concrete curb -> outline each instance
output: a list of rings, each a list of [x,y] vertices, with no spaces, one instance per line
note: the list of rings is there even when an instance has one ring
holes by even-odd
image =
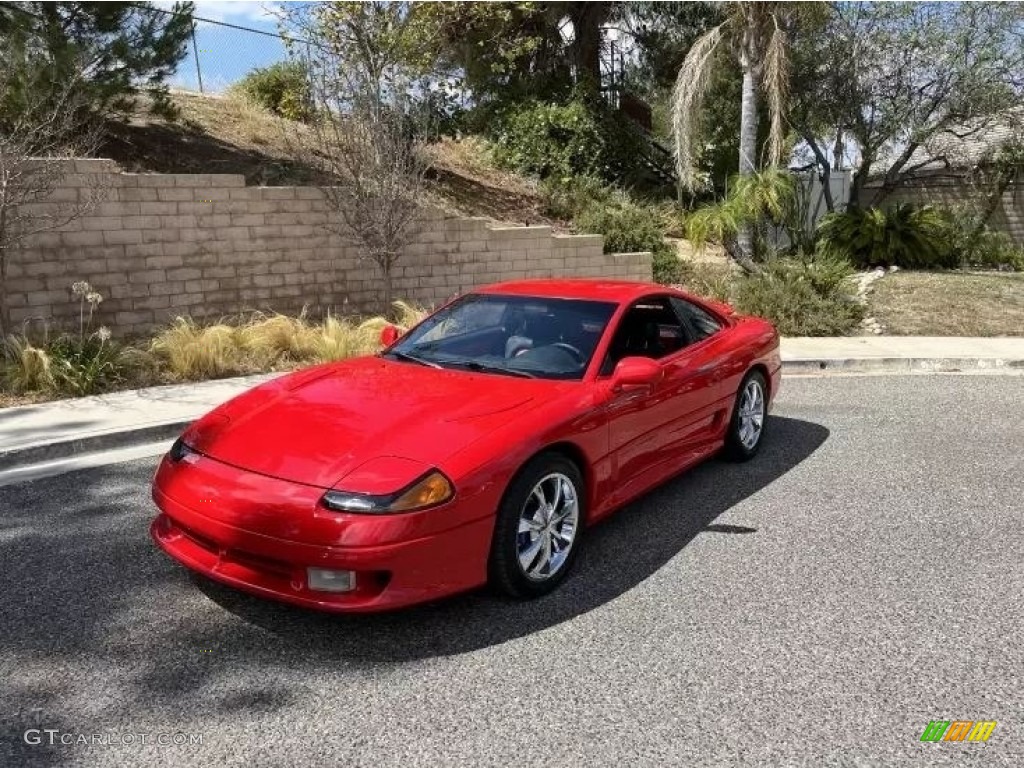
[[[190,418],[178,417],[164,422],[147,424],[7,449],[0,449],[0,473],[46,462],[62,460],[105,451],[129,448],[167,440],[168,445],[196,418],[209,408],[204,408]],[[1024,372],[1024,359],[953,357],[945,358],[867,357],[861,358],[800,358],[783,360],[783,374],[808,374],[829,375],[876,373],[906,374],[911,373],[956,373],[960,372],[1003,373]]]
[[[979,358],[961,357],[938,358],[912,357],[875,357],[873,358],[806,358],[783,360],[783,372],[792,374],[857,373],[943,373],[976,372],[1004,373],[1024,370],[1024,359]]]

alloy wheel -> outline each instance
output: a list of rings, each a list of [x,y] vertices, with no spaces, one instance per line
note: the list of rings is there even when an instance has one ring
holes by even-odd
[[[553,473],[545,476],[536,484],[527,498],[520,512],[517,537],[517,553],[520,567],[527,578],[533,581],[545,581],[558,573],[565,563],[576,539],[579,523],[579,503],[577,489],[570,478],[560,473]]]
[[[763,428],[765,413],[764,391],[760,382],[755,377],[747,382],[742,392],[740,402],[738,417],[738,438],[744,449],[751,450],[756,446],[760,438]]]

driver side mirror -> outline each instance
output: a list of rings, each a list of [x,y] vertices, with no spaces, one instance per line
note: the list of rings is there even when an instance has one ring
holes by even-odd
[[[661,366],[657,361],[650,358],[637,356],[630,356],[622,359],[617,363],[612,376],[612,388],[615,392],[626,390],[652,386],[662,377],[663,373]]]
[[[385,347],[389,347],[395,343],[400,338],[401,333],[397,327],[388,323],[382,329],[380,335],[380,342]]]

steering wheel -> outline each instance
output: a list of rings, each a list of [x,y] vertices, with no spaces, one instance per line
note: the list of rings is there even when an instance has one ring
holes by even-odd
[[[570,344],[563,342],[555,342],[549,346],[561,349],[569,353],[576,358],[578,365],[582,366],[585,364],[586,360],[580,350]]]

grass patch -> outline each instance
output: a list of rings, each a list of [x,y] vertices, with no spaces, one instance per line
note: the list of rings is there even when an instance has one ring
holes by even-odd
[[[876,282],[869,296],[869,313],[880,321],[886,334],[897,335],[951,336],[1024,336],[1024,273],[933,272],[899,271]]]
[[[36,391],[45,391],[53,388],[55,384],[51,357],[43,347],[34,345],[26,338],[12,336],[5,341],[3,352],[7,363],[4,368],[3,384],[6,389],[15,395]]]
[[[242,363],[242,350],[234,328],[225,322],[205,327],[188,317],[177,317],[171,326],[157,334],[150,346],[150,351],[162,362],[162,367],[179,380],[193,380],[205,378],[218,378],[241,373],[245,370]]]

